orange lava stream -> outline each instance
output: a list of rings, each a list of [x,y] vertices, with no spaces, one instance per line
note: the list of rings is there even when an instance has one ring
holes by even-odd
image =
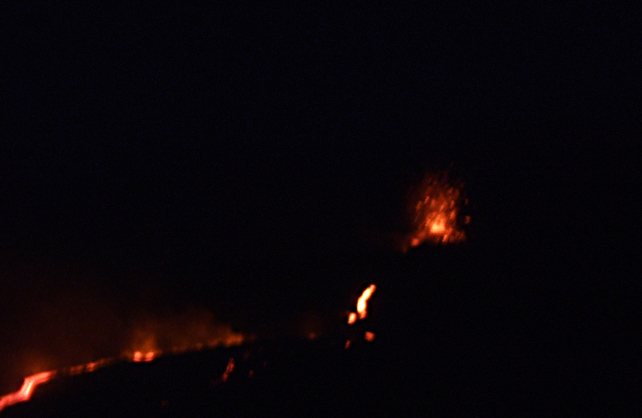
[[[6,407],[18,403],[28,401],[31,397],[37,386],[50,380],[56,372],[54,371],[46,371],[26,377],[22,386],[17,392],[11,393],[0,398],[0,412]]]
[[[357,304],[357,311],[360,319],[366,318],[367,314],[367,303],[376,289],[376,286],[372,283],[368,288],[367,287],[359,298]]]
[[[163,354],[159,351],[136,351],[132,354],[126,354],[121,357],[107,358],[101,359],[91,362],[60,369],[59,371],[48,371],[39,373],[26,377],[22,386],[18,391],[0,397],[0,411],[9,406],[19,403],[29,401],[37,386],[50,380],[57,374],[72,376],[84,373],[91,373],[98,369],[119,361],[145,362],[143,363],[151,362]],[[228,347],[241,344],[245,341],[246,337],[240,334],[234,334],[223,340],[215,340],[207,344],[207,348],[214,348],[220,346]],[[172,353],[177,354],[193,350],[200,350],[206,347],[202,344],[195,345],[173,350]],[[234,360],[232,357],[223,376],[222,380],[227,382],[227,379],[234,369]]]

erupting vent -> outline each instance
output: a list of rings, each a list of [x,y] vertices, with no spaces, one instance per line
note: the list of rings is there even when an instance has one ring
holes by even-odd
[[[405,245],[405,249],[418,246],[425,242],[436,244],[449,244],[462,242],[467,238],[462,226],[470,222],[470,216],[462,216],[460,208],[468,202],[463,195],[463,183],[449,180],[446,175],[427,175],[423,182],[412,200],[412,220],[414,232],[409,237]]]

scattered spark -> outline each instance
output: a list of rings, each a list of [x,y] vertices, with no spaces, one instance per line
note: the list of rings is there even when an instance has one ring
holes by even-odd
[[[425,179],[414,199],[412,206],[414,232],[409,236],[406,246],[415,247],[425,242],[436,244],[452,244],[464,241],[466,236],[462,226],[470,223],[470,216],[460,217],[461,206],[468,202],[463,196],[463,184],[447,180],[446,176],[429,175]]]
[[[357,314],[353,312],[350,312],[348,318],[347,322],[350,326],[351,325],[355,323],[356,323],[357,319]]]
[[[367,331],[365,334],[364,339],[369,342],[370,342],[374,341],[375,337],[375,334],[373,332]]]

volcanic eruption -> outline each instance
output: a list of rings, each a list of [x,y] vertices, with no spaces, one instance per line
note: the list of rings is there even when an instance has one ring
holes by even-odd
[[[412,194],[410,208],[413,230],[407,237],[403,245],[404,251],[411,247],[416,247],[425,242],[436,244],[450,244],[463,242],[467,238],[463,226],[470,223],[470,216],[462,215],[462,207],[468,202],[463,193],[463,183],[449,178],[447,172],[436,174],[431,173],[425,176],[423,180]]]
[[[17,391],[0,398],[0,411],[12,405],[29,401],[39,385],[60,380],[59,385],[66,384],[73,378],[78,379],[104,368],[115,374],[126,366],[130,377],[138,373],[158,373],[146,377],[154,385],[159,384],[170,396],[175,389],[171,382],[177,373],[182,375],[196,386],[217,387],[216,397],[227,396],[225,387],[240,385],[236,390],[247,389],[247,381],[262,381],[267,375],[278,380],[273,373],[293,374],[299,377],[300,370],[290,370],[288,364],[300,355],[309,356],[308,361],[319,361],[313,373],[325,372],[329,364],[333,364],[336,379],[341,379],[340,372],[348,368],[358,381],[364,373],[374,378],[373,371],[364,371],[362,364],[368,364],[366,347],[374,347],[381,343],[369,344],[380,338],[382,344],[391,344],[383,332],[379,338],[370,327],[369,304],[379,287],[371,282],[362,290],[344,319],[348,326],[338,345],[331,341],[323,340],[314,344],[330,343],[322,352],[310,351],[310,347],[299,347],[296,342],[290,347],[278,347],[273,353],[264,342],[252,345],[252,336],[235,332],[228,326],[214,322],[209,313],[196,310],[185,313],[174,313],[161,317],[147,316],[135,322],[130,332],[129,344],[119,356],[100,359],[84,364],[38,373],[25,378],[22,387]],[[419,246],[424,242],[436,245],[458,244],[466,239],[463,226],[471,220],[461,212],[466,202],[462,183],[450,180],[444,175],[427,175],[414,195],[412,209],[413,230],[405,239],[405,249]],[[187,360],[180,360],[200,352],[209,359],[195,366]],[[348,355],[365,356],[360,360],[351,359],[354,363],[347,362],[347,357],[335,358],[337,347]],[[159,406],[164,409],[179,401],[162,399]],[[201,373],[203,369],[206,376],[191,378],[190,373]],[[110,376],[107,380],[110,384],[118,379]],[[294,345],[305,354],[295,352]],[[360,345],[358,341],[367,342]]]

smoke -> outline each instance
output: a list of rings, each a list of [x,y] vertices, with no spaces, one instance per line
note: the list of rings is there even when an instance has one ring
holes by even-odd
[[[242,334],[233,331],[230,326],[216,321],[211,312],[203,308],[188,308],[182,311],[167,312],[159,315],[152,315],[145,313],[140,315],[132,321],[125,351],[157,352],[182,351],[222,345],[228,346],[242,343],[245,338]]]

